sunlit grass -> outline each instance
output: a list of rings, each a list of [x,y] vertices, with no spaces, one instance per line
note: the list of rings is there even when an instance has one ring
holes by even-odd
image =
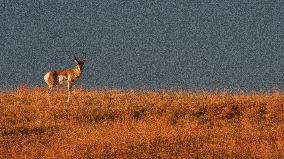
[[[90,90],[78,89],[73,92],[71,102],[67,103],[67,90],[60,90],[54,91],[51,97],[51,105],[47,100],[47,95],[44,89],[22,87],[16,90],[0,92],[0,157],[5,158],[211,158],[284,158],[284,96],[283,92],[266,93],[262,92],[246,93],[211,92],[161,91],[131,91],[109,90]]]

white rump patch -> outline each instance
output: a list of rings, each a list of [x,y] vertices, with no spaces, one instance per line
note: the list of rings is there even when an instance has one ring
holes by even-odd
[[[44,80],[48,85],[48,79],[50,75],[49,71],[48,73],[44,75]]]

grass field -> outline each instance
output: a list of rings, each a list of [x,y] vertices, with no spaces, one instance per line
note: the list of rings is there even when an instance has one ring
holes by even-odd
[[[284,158],[284,92],[277,91],[270,93],[253,92],[249,93],[207,92],[135,91],[103,90],[91,90],[78,89],[73,92],[70,104],[66,102],[68,92],[60,90],[54,91],[49,105],[45,90],[41,88],[32,88],[22,87],[16,90],[0,92],[0,154],[1,158],[87,158],[212,158]]]

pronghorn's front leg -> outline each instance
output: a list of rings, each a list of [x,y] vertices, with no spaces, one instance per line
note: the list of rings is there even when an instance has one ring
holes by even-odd
[[[67,84],[68,90],[68,97],[67,102],[71,101],[70,100],[71,91],[72,87],[71,81],[68,80],[68,86]]]

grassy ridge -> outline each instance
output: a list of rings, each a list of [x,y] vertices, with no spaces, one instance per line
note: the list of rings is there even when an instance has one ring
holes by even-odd
[[[17,90],[0,93],[0,157],[5,158],[211,158],[284,158],[284,95],[281,91],[270,94],[264,93],[254,93],[246,94],[242,93],[234,94],[223,92],[178,92],[128,91],[104,90],[96,91],[78,90],[74,91],[70,103],[66,103],[67,95],[66,91],[56,91],[51,98],[51,104],[48,103],[46,94],[42,88],[21,88]]]

